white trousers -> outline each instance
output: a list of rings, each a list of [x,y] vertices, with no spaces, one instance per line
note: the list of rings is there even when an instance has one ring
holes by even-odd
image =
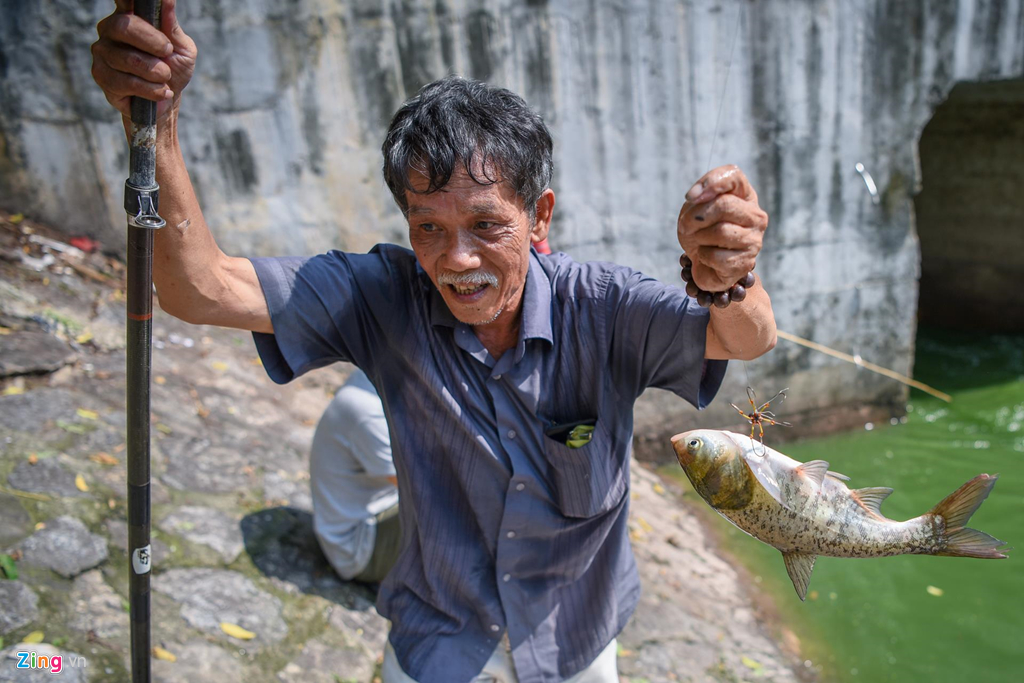
[[[609,645],[602,651],[588,667],[563,682],[565,683],[619,683],[617,668],[617,640],[613,639]],[[506,634],[485,665],[481,673],[472,679],[472,683],[519,683],[515,670]],[[385,647],[382,669],[382,683],[417,683],[402,670],[390,642]]]

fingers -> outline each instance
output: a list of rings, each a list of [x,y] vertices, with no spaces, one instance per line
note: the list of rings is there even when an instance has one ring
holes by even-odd
[[[692,234],[707,227],[723,222],[764,230],[767,226],[768,216],[756,203],[731,194],[718,195],[708,202],[692,204],[688,202],[684,205],[680,215],[680,227],[683,234]]]
[[[93,53],[94,59],[101,61],[112,70],[136,76],[144,80],[154,83],[166,84],[171,76],[171,69],[163,60],[135,49],[127,48],[117,49],[108,42],[104,41],[99,41],[93,45]]]
[[[726,194],[733,194],[744,199],[756,201],[756,194],[745,175],[736,165],[727,165],[711,170],[700,179],[686,194],[686,202],[694,204],[708,201],[719,195]]]
[[[165,35],[167,35],[176,47],[180,47],[188,45],[191,42],[178,22],[176,15],[176,0],[163,0],[161,18],[161,29]]]
[[[129,13],[133,11],[133,0],[115,0],[115,4],[118,12],[125,13]]]
[[[124,114],[124,110],[116,103],[120,98],[138,96],[158,102],[172,97],[173,93],[164,82],[153,82],[114,68],[101,59],[95,59],[93,65],[92,74],[97,83],[101,86],[108,100]]]
[[[111,43],[127,45],[145,53],[162,58],[170,56],[174,51],[174,47],[166,35],[140,17],[129,14],[114,14],[100,22],[97,26],[97,31],[101,42],[107,41]]]

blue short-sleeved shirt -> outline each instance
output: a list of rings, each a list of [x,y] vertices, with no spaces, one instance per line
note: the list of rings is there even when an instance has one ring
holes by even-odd
[[[309,370],[343,359],[365,370],[380,393],[389,423],[401,502],[402,550],[397,563],[380,588],[377,610],[393,622],[389,638],[404,672],[422,683],[458,683],[477,675],[507,630],[518,678],[523,683],[556,683],[584,669],[624,626],[638,601],[639,582],[627,533],[629,473],[634,401],[648,386],[668,389],[701,409],[715,396],[727,363],[703,360],[708,313],[682,292],[633,270],[608,263],[577,263],[564,254],[540,255],[531,251],[518,344],[499,359],[492,358],[469,326],[457,321],[409,249],[381,244],[365,255],[333,252],[309,258],[252,258],[268,304],[275,334],[253,334],[264,365],[273,380],[282,384]],[[593,439],[582,448],[571,448],[544,431],[583,420],[593,421]]]

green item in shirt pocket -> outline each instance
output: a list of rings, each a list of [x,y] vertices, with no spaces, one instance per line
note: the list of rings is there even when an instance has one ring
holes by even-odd
[[[565,443],[569,448],[581,448],[590,442],[592,438],[594,429],[594,425],[578,425],[571,430]]]

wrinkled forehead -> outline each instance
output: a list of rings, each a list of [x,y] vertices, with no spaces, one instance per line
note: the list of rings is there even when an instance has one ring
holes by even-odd
[[[476,213],[522,211],[522,202],[509,183],[497,175],[492,176],[496,182],[490,182],[484,177],[478,174],[475,179],[460,165],[445,184],[440,188],[428,192],[430,181],[426,175],[416,170],[409,170],[410,184],[414,190],[406,190],[406,198],[409,216],[432,212],[451,211],[462,213]]]

